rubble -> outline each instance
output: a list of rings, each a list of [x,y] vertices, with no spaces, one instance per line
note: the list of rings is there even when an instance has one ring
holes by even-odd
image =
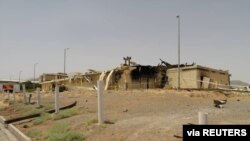
[[[218,108],[223,108],[224,106],[227,102],[227,100],[214,100],[214,106]]]

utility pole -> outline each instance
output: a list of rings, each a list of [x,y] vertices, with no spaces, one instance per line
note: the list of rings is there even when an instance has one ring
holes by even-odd
[[[36,72],[36,65],[39,63],[35,63],[34,66],[34,77],[33,81],[35,82]]]
[[[178,23],[178,83],[177,90],[181,89],[180,88],[180,17],[181,16],[177,15]]]
[[[22,71],[19,71],[19,85],[21,82],[21,75]]]
[[[97,96],[98,110],[98,124],[100,125],[104,123],[103,104],[103,81],[101,80],[100,79],[97,83],[97,89],[98,87],[97,92]]]
[[[65,48],[64,51],[64,75],[66,72],[66,51],[70,49],[69,48]]]

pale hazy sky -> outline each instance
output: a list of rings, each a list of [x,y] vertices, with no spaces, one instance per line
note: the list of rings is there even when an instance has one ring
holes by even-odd
[[[160,63],[159,58],[174,64],[177,64],[177,22],[176,15],[180,14],[181,20],[181,63],[194,63],[218,69],[229,70],[232,75],[231,79],[236,80],[241,80],[250,83],[250,68],[249,64],[250,58],[250,0],[0,0],[0,79],[8,78],[18,79],[19,71],[22,70],[21,78],[33,78],[34,63],[39,63],[36,68],[37,70],[37,76],[43,73],[63,72],[63,56],[64,48],[71,48],[67,52],[67,72],[84,72],[88,69],[104,70],[114,68],[123,62],[122,58],[125,56],[132,56],[132,60],[143,65],[156,65]]]

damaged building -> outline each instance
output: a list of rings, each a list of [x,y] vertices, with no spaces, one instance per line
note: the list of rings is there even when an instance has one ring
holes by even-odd
[[[70,89],[79,88],[91,88],[96,89],[96,85],[98,80],[103,80],[104,84],[104,90],[133,89],[142,89],[163,88],[167,82],[166,71],[166,66],[149,66],[139,65],[129,60],[122,64],[115,69],[102,72],[93,70],[90,70],[84,74],[79,73],[75,73],[75,74],[71,76],[67,76],[61,73],[56,73],[44,74],[40,76],[40,82],[43,91],[51,91],[55,85],[63,85],[68,86],[66,87]]]
[[[54,82],[57,82],[57,84],[61,84],[59,83],[64,82],[68,80],[68,78],[67,74],[63,73],[46,73],[42,74],[39,78],[39,81],[42,87],[42,90],[45,91],[50,91],[54,89],[56,83]]]
[[[202,66],[194,64],[190,66],[181,66],[180,69],[180,88],[187,89],[210,89],[225,88],[229,88],[230,84],[230,76],[229,71],[227,71],[219,70]],[[167,70],[168,82],[170,88],[177,88],[178,79],[178,68],[172,68]]]
[[[98,80],[103,80],[105,90],[116,90],[139,89],[143,89],[166,88],[176,88],[177,84],[177,69],[178,65],[172,65],[166,62],[161,60],[161,63],[156,66],[143,65],[137,64],[131,61],[131,57],[123,57],[125,62],[118,67],[114,69],[106,71],[100,72],[102,71],[90,70],[84,74],[80,73],[76,73],[72,75],[68,75],[60,73],[54,74],[44,74],[40,76],[40,82],[42,86],[42,91],[51,91],[55,85],[61,85],[65,86],[69,89],[82,88],[86,88],[97,89],[96,85]],[[200,66],[193,64],[189,65],[185,64],[181,64],[180,79],[181,77],[181,88],[194,88],[198,89],[203,88],[217,88],[220,86],[229,85],[229,81],[230,75],[227,71],[218,70]]]

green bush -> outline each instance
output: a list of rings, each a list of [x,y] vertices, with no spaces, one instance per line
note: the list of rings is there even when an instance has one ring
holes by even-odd
[[[59,86],[59,92],[63,92],[68,90],[67,89],[65,86]]]
[[[69,131],[68,126],[68,124],[64,123],[62,124],[56,124],[49,129],[48,132],[48,141],[83,141],[85,139],[84,135],[79,132],[71,131]]]
[[[41,89],[41,85],[37,83],[32,83],[31,81],[28,81],[21,83],[26,85],[25,86],[27,92],[31,92],[35,91],[37,87],[40,87]],[[21,89],[22,91],[22,86]]]

